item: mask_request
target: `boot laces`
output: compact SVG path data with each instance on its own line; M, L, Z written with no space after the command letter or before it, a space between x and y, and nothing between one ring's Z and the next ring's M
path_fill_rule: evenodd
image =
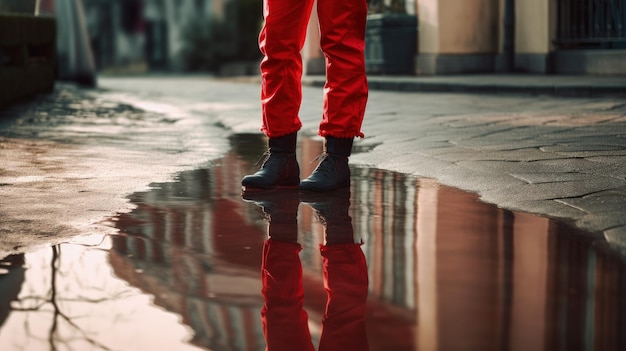
M266 150L257 160L254 165L254 167L259 167L257 166L262 165L258 168L263 168L263 167L265 163L269 158L270 154L270 150Z
M259 170L274 166L277 167L281 167L283 164L283 160L285 159L285 155L278 153L271 153L269 149L263 153L255 163L253 167L257 167Z
M270 150L266 150L259 158L256 162L255 161L254 167L259 167L257 168L262 169L270 165L270 161L274 159L278 159L276 157L272 158L272 154Z
M332 162L333 160L331 155L327 153L322 153L312 160L310 163L312 163L316 161L320 161L314 172L317 173L330 176L334 175L334 167L332 167ZM328 163L324 161L328 159Z

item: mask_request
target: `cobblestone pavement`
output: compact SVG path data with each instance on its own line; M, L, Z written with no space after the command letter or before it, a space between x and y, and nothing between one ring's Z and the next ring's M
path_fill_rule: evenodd
M441 183L481 194L481 199L505 208L565 219L586 230L603 233L610 243L626 246L626 102L619 98L571 98L542 96L391 92L371 91L363 131L367 137L355 143L356 153L350 158L353 164L382 168L436 179ZM190 112L209 115L234 132L259 132L258 84L211 80L195 77L187 78L153 77L149 78L101 78L101 86L118 92L109 94L137 106L148 105L151 100L185 109ZM305 86L301 117L304 125L302 133L316 134L321 112L321 89Z
M176 171L196 167L221 155L228 148L228 137L235 133L259 133L260 112L258 83L215 80L205 77L154 77L99 78L100 89L84 91L62 86L55 93L36 102L14 107L2 112L0 135L1 158L0 177L2 235L3 241L0 254L32 244L24 233L29 232L45 241L51 236L66 237L84 228L118 210L129 210L125 195L168 177ZM626 247L626 102L616 98L558 98L546 96L519 96L371 91L363 128L366 138L356 141L351 163L358 166L377 167L436 179L442 183L480 194L483 200L505 208L566 219L587 230L604 233L609 242ZM322 93L320 88L305 87L301 115L304 134L315 135L321 114Z

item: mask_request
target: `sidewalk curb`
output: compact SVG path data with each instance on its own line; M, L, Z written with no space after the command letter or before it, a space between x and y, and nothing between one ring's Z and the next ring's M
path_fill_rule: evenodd
M443 76L433 77L414 77L368 76L368 86L372 90L407 92L467 93L485 94L547 95L561 97L626 97L626 77L569 77L555 76L506 76L476 75L463 77L454 76L450 77ZM310 86L323 87L325 83L325 76L305 76L302 83ZM534 82L531 80L543 80Z

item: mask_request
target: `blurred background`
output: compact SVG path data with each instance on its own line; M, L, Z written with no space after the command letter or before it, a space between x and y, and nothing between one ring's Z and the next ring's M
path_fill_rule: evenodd
M368 74L417 75L440 75L509 72L539 74L626 75L626 0L463 0L368 0L369 10L366 37L366 62ZM262 24L262 0L0 0L0 14L11 12L33 12L57 17L59 66L64 66L63 61L76 43L88 44L91 53L77 55L79 60L91 54L94 68L102 73L189 72L211 72L223 75L256 75L261 57L257 43L258 34ZM306 74L323 74L325 65L319 42L315 7L309 25L307 40L302 53Z
M0 38L0 58L5 57L0 66L21 66L32 57L34 47L41 45L46 34L56 31L56 57L49 56L47 61L56 61L58 79L75 81L89 85L95 85L95 73L136 74L151 72L210 72L227 75L249 75L258 73L258 66L261 56L257 43L258 34L262 24L262 2L258 0L0 0L1 23L5 32L0 37L21 36L32 31L31 39L16 40ZM51 26L35 29L29 27L40 22L32 18L33 14L40 18L51 17L56 19L55 29ZM26 60L14 52L18 43L27 49ZM28 18L29 23L15 24Z
M260 0L83 0L86 21L96 66L99 71L106 72L128 71L133 72L162 71L206 71L219 72L225 65L238 66L244 74L248 73L248 66L256 66L261 57L256 43L262 20L262 8Z
M366 66L369 74L432 75L507 72L543 74L626 75L626 1L622 0L394 0L368 0L369 12L366 39ZM82 0L91 44L97 68L104 72L122 69L141 71L210 71L230 75L257 74L260 54L256 43L262 20L262 0ZM306 74L323 74L325 63L319 44L316 10L310 20L307 40L303 52ZM80 2L80 0L55 0L59 2Z

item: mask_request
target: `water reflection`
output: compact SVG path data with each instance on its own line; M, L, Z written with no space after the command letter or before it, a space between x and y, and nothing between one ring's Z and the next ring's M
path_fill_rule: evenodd
M271 289L263 274L292 277L276 280L281 290L286 282L297 293L278 296L294 304L297 317L288 327L305 332L286 336L309 340L306 347L320 343L329 328L323 328L330 306L325 285L332 287L329 258L320 247L331 247L332 241L364 243L357 248L366 260L350 259L349 278L358 278L361 270L367 271L356 287L368 282L364 314L364 325L370 350L626 350L626 302L626 272L623 259L605 248L602 237L575 231L560 222L526 214L506 211L478 201L476 196L439 185L433 181L370 168L354 168L349 199L282 197L279 202L282 213L268 216L268 199L241 198L239 179L249 172L264 142L260 137L237 137L230 153L209 168L181 173L176 182L153 184L153 189L130 197L138 208L115 219L120 234L95 247L61 244L54 264L51 249L23 255L27 269L0 275L0 284L17 291L0 331L0 349L48 350L52 341L81 339L81 349L98 349L85 336L111 349L182 349L196 347L213 350L264 350L271 311ZM304 175L315 167L307 162L321 152L321 142L305 139L298 148ZM54 305L50 303L51 287L56 286L58 306L83 332L61 318L56 321L65 334L50 335ZM342 221L334 223L324 216L330 208ZM289 262L290 266L275 273L273 267ZM52 285L52 268L56 266L56 283ZM276 251L282 259L274 260L268 255ZM43 309L27 311L41 302ZM273 250L275 241L284 247ZM350 285L348 278L336 280Z
M18 254L16 255L11 255L0 260L0 326L2 326L9 315L11 303L16 300L24 280L24 254Z
M315 350L309 328L309 318L304 306L303 271L299 253L303 247L298 243L298 228L297 217L299 200L312 208L324 229L324 243L318 247L322 261L323 284L327 297L323 316L318 350L368 351L366 328L366 303L368 292L368 281L366 261L359 243L355 243L353 228L349 214L350 191L339 191L324 195L308 194L298 194L297 190L279 190L247 193L242 196L259 207L268 221L268 238L264 243L261 270L263 304L261 315L267 351Z
M154 308L148 295L142 294L136 289L111 274L111 267L107 263L107 249L111 246L104 241L94 246L76 243L57 245L21 255L14 256L6 274L0 276L3 324L0 330L0 350L111 350L170 349L183 350L192 349L183 343L190 332L177 323L176 315ZM154 334L162 334L157 340Z

